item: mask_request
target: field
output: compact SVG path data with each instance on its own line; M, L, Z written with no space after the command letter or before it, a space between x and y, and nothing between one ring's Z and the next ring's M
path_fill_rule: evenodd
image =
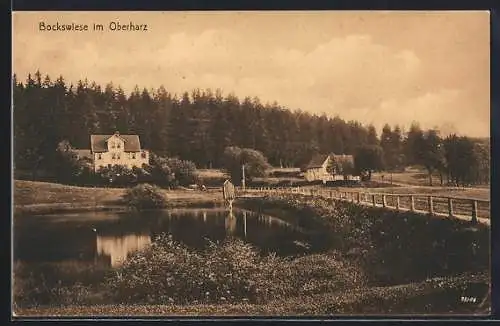
M41 213L67 210L116 208L122 206L121 197L125 193L125 189L121 188L99 188L71 186L45 182L14 180L14 195L13 202L16 213ZM205 192L190 190L164 190L164 194L171 205L180 206L198 204L207 204L221 201L221 196L219 191L212 190Z
M466 188L462 187L440 186L439 175L433 175L433 186L429 186L428 181L428 175L424 170L415 168L409 168L404 172L396 173L392 173L392 184L391 181L391 174L386 172L380 173L373 173L372 177L373 183L378 185L371 187L370 184L361 188L365 191L387 193L414 194L431 194L437 196L449 196L482 200L490 200L490 194L489 185L475 186ZM304 180L300 173L300 169L296 168L273 168L268 171L268 176L261 178L255 178L253 183L257 186L286 186L291 183L296 185L303 186ZM204 169L198 171L200 177L212 184L222 185L220 184L230 176L220 170L214 169Z
M429 186L429 178L428 174L425 170L418 168L408 168L403 172L378 172L372 174L372 180L386 182L390 183L392 179L393 184L405 185L418 186ZM439 174L434 173L432 176L432 182L433 186L440 186L441 180ZM489 185L479 185L473 187L480 188L489 188ZM443 182L446 183L446 176L443 177Z

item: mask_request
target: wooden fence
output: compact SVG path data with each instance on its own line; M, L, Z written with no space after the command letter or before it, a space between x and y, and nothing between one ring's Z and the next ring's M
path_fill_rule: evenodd
M339 200L351 202L366 206L381 207L388 209L402 211L410 211L423 214L443 217L448 218L456 218L490 225L490 202L486 200L471 199L467 198L437 196L422 194L400 194L380 193L356 191L341 191L333 189L317 189L294 187L280 187L276 188L262 187L252 188L246 187L244 190L240 188L237 189L239 195L264 194L299 194Z

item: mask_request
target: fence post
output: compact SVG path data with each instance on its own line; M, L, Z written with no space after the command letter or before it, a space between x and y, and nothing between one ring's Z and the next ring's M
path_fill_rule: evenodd
M375 208L376 205L376 199L375 194L372 194L372 203Z
M385 207L387 206L386 200L386 196L384 193L382 196L382 206Z
M428 196L428 202L429 210L429 214L432 215L434 214L433 203L433 198L432 196Z
M448 211L449 217L453 217L453 202L452 198L448 198Z
M396 210L400 210L400 199L399 195L396 195Z
M360 192L357 192L357 200L358 204L361 203L361 196Z
M410 209L412 212L415 211L415 206L414 197L412 194L410 197Z
M472 200L472 218L471 222L475 224L476 222L477 224L477 216L478 218L477 212L478 208L477 207L477 202L476 200Z

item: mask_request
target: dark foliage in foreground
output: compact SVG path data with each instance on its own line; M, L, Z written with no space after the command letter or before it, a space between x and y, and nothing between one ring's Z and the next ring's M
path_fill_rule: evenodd
M257 250L237 239L230 239L219 244L211 243L204 252L197 252L178 243L168 236L160 238L148 249L134 255L108 280L106 286L114 296L114 301L129 303L183 304L202 303L243 302L260 303L275 299L282 299L293 296L318 293L356 287L363 284L364 276L358 267L349 264L336 255L317 255L290 260L272 255L260 255Z
M365 282L365 275L358 266L344 259L336 252L306 256L293 259L284 258L273 255L261 255L255 248L236 239L228 239L222 243L209 243L205 251L200 252L173 241L171 237L163 234L148 248L133 255L120 267L114 270L95 270L89 267L74 265L54 265L38 267L31 273L30 266L17 265L15 272L16 277L14 298L18 306L48 305L101 304L183 304L264 303L293 296L313 295L325 292L340 291L362 287Z

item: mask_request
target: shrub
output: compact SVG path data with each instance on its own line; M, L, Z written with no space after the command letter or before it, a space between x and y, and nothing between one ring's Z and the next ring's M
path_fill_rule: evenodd
M363 283L364 278L359 268L344 261L337 255L327 254L295 259L279 257L272 255L262 255L250 245L234 238L230 238L221 243L210 242L205 250L198 252L176 242L169 236L161 236L148 248L131 256L106 282L107 292L115 294L114 301L124 303L184 304L207 303L239 303L243 302L262 303L295 295L309 294L341 289Z
M196 179L196 167L193 162L176 158L172 158L159 156L152 153L150 159L150 165L145 168L146 172L150 175L155 184L162 186L187 185L195 183Z
M184 186L196 183L197 179L196 172L196 166L193 162L186 160L182 160L175 158L167 158L167 164L171 169L174 175L176 183Z
M50 305L71 305L103 303L108 296L98 285L108 271L108 267L97 265L83 263L74 261L75 262L47 263L27 263L15 262L14 266L13 291L13 303L17 306Z
M248 182L257 177L262 177L266 176L270 166L265 156L260 152L256 150L248 148L241 148L234 146L229 146L224 150L223 161L224 170L230 175L233 182L239 184L242 178L242 165L245 165L245 176Z
M127 205L134 208L141 209L158 208L165 207L167 202L166 198L160 188L154 185L146 184L141 184L129 189L128 188L123 198Z
M206 303L247 301L256 301L266 292L269 287L270 280L264 277L268 273L267 264L270 260L261 257L248 245L236 240L232 241L226 241L220 245L212 244L203 252L196 252L174 241L168 236L161 236L152 246L143 251L136 253L125 262L107 282L110 292L115 294L115 300L119 302L175 304L194 303Z
M118 165L114 165L110 167L103 167L98 170L96 174L97 178L99 179L99 183L104 184L115 186L122 187L137 183L137 175L134 174L133 170L128 168L127 166Z

